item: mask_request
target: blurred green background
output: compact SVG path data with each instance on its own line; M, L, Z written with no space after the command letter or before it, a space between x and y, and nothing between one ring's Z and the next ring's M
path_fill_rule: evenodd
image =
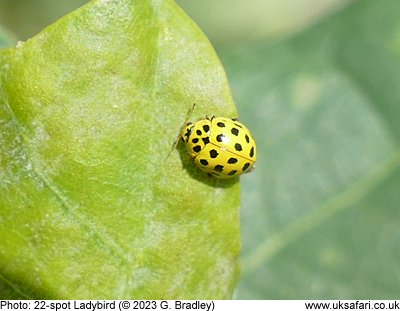
M184 10L203 30L216 48L255 40L269 40L274 37L283 37L308 25L335 10L348 4L352 0L326 0L322 1L316 0L252 0L248 1L230 0L221 0L217 1L207 0L199 1L187 0L176 1ZM87 0L0 0L0 17L3 26L7 26L16 34L20 40L25 40L32 36L46 26L76 8L88 2Z
M257 0L241 1L181 0L177 1L206 33L215 47L226 69L241 118L253 131L259 147L259 158L255 172L242 178L242 253L241 264L242 276L235 296L240 299L396 299L400 290L400 88L400 2L396 0L324 0ZM71 0L0 0L0 24L13 32L18 39L25 40L47 25L87 1Z

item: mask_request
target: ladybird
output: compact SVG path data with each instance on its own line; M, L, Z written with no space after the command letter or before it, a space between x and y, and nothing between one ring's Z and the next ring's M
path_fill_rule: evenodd
M186 145L189 154L198 168L205 172L209 175L220 179L231 178L250 171L256 162L256 144L249 130L236 118L214 117L210 118L206 117L194 123L189 122L185 124L181 133L180 138Z

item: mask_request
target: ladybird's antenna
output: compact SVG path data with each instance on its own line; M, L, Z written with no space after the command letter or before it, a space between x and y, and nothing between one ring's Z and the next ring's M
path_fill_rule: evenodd
M187 115L186 116L185 122L186 124L193 113L194 109L196 105L195 101L192 106L188 111Z
M176 149L179 142L182 138L181 133L179 133L176 139L173 144L171 149L166 158L167 159L168 159L174 149ZM193 113L194 109L196 105L195 101L192 106L189 109L185 118L184 126L185 125L188 123L188 122L190 118Z

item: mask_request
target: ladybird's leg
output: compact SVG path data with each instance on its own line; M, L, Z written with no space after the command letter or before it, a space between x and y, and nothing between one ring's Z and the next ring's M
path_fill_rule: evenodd
M254 171L255 169L255 164L253 164L250 169L249 169L244 173L246 174Z
M173 143L171 147L171 149L166 158L168 158L174 149L177 149L178 144L182 141L185 141L185 137L183 136L186 136L188 141L188 139L191 133L190 129L186 130L184 134L182 130L181 131ZM187 129L189 125L193 124L191 123L193 122L186 122L184 126L185 129Z
M168 159L169 157L173 151L173 150L177 149L177 147L179 143L182 139L182 135L181 137L180 133L172 145L170 150L167 155L165 159Z
M176 149L180 141L184 139L183 138L181 134L179 134L172 145L172 147L167 157L171 154L174 149Z
M211 116L206 115L205 118L210 121L211 121L217 116L214 115L210 117Z

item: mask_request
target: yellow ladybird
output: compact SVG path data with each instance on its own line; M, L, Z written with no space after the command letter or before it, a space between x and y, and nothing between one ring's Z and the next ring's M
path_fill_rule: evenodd
M249 130L237 119L233 119L222 117L215 117L209 118L207 117L194 123L188 122L184 127L180 137L186 144L190 156L194 159L194 163L202 170L212 176L218 178L228 178L236 176L249 171L254 165L256 161L256 144Z

